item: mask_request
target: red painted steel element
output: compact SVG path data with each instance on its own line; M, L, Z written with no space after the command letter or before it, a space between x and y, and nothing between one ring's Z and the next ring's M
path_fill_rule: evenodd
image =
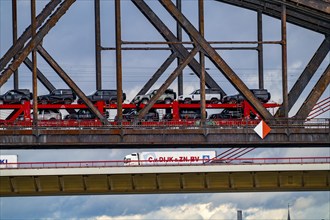
M308 119L312 119L317 117L330 110L330 97L326 98L322 100L317 103L316 104L308 116L307 120Z

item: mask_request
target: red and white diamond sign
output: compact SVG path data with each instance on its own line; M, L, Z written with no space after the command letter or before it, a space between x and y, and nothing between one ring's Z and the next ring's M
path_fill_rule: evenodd
M271 130L271 128L262 120L254 129L255 133L256 132L263 140L264 138Z

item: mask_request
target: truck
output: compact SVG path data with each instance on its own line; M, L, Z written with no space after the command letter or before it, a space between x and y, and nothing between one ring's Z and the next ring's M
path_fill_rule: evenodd
M17 168L18 156L19 155L0 155L0 168Z
M211 163L212 159L216 157L216 151L152 151L148 152L138 152L129 154L124 157L124 166L136 166L143 165L141 166L156 165L188 165L192 164L194 165L198 164Z

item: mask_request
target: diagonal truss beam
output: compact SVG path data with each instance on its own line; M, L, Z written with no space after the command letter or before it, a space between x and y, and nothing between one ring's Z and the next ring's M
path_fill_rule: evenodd
M303 104L298 111L295 116L295 118L302 119L306 119L321 96L326 89L329 84L330 80L330 63L314 87Z
M82 91L74 82L57 63L44 48L40 45L37 46L38 51L40 54L46 61L59 75L66 83L86 104L89 108L103 123L108 125L109 123L108 121L93 104L86 96Z
M324 39L324 40L313 56L292 88L288 95L288 111L290 111L309 82L316 72L319 67L326 57L328 53L330 50L330 36L329 36ZM280 107L276 113L276 116L280 116L282 111L283 111L283 106L280 106Z
M47 90L51 92L52 91L56 89L52 83L47 79L41 71L37 68L37 76L40 81L47 89ZM31 60L27 57L24 61L24 63L32 72L33 70L33 65Z
M171 31L162 21L143 0L132 0L132 1L136 6L144 15L149 21L158 31L164 38L166 41L171 42L179 42L177 38ZM189 51L181 44L176 43L171 45L171 47L181 59L186 59L187 56L189 56ZM220 89L222 96L227 95L207 72L205 72L205 81L207 86L211 88L216 88ZM188 64L189 66L196 75L200 78L201 72L201 66L196 59L192 59L190 63Z
M171 14L174 19L180 23L183 28L196 42L205 52L209 58L214 64L225 76L232 84L246 99L254 108L260 115L263 119L270 120L274 118L270 113L258 100L249 89L243 82L220 56L216 51L205 39L196 29L189 21L176 7L171 1L163 0L159 0L166 10Z
M149 102L139 113L138 119L141 120L147 113L156 102L158 99L165 91L177 77L182 71L191 61L198 52L199 52L200 48L199 46L196 46L190 53L188 57L180 64L168 78L164 83L157 91L157 93L153 96Z
M51 29L55 26L58 21L66 12L70 7L76 0L65 0L61 5L46 22L39 30L35 37L30 40L17 57L8 67L8 68L4 70L0 77L0 86L1 86L9 79L12 74L20 65L37 45L40 44L43 39Z
M5 54L0 60L0 71L2 71L7 65L14 56L18 54L19 51L23 48L25 43L31 38L31 25L26 28L26 29L23 33ZM45 7L39 15L37 16L36 21L36 28L39 28L56 7L61 3L61 0L51 0Z
M160 77L165 71L172 63L176 58L177 57L176 53L171 53L171 54L164 62L161 66L154 74L149 80L138 93L137 95L147 94L145 93L149 91L149 90Z

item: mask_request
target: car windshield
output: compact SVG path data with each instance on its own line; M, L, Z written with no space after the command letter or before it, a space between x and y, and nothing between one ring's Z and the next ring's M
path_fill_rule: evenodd
M150 92L145 95L153 95L157 93L157 90L154 90Z
M193 91L190 95L196 94L200 94L200 91L198 90L194 90L196 91Z

